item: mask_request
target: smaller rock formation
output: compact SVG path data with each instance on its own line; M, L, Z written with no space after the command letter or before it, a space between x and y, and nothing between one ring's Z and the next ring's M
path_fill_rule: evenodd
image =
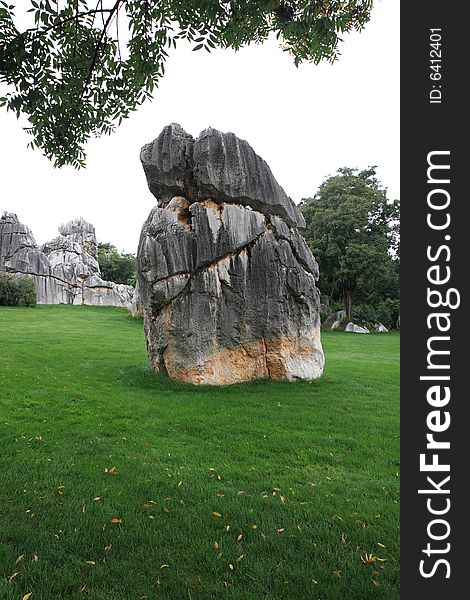
M329 316L325 323L325 327L329 327L333 331L339 329L344 322L346 318L346 310L340 310L335 313Z
M356 333L367 334L371 332L366 328L358 325L357 325L352 322L350 322L346 325L345 330L347 332L351 332Z
M375 324L374 328L374 332L379 333L387 333L390 331L381 323L377 323L379 324Z
M97 258L97 243L94 226L82 219L75 219L59 227L60 235L41 247L38 246L29 228L20 222L15 214L5 212L0 219L0 269L15 274L29 275L36 284L38 304L82 304L96 306L116 306L131 309L134 288L103 280L100 276L100 270Z
M137 281L134 291L131 307L131 313L134 318L144 318L144 308L143 306L139 288L139 282Z

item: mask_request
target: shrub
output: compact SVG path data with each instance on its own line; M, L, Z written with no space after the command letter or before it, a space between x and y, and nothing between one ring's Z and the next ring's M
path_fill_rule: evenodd
M36 290L34 282L30 277L24 276L13 276L5 272L0 272L0 305L7 306L25 306L32 307L36 306L37 298Z
M396 328L400 310L400 301L396 299L387 298L382 300L375 306L368 304L360 304L355 306L353 310L353 320L355 323L369 327L377 323L381 323L389 329L393 329Z
M377 314L378 320L385 325L389 329L393 328L394 329L398 327L398 321L400 313L400 303L399 299L386 298L386 299L381 301L377 308Z

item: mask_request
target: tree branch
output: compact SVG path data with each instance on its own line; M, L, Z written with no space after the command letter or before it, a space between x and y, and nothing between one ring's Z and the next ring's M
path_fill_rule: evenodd
M113 17L117 12L122 1L123 0L116 0L115 4L111 9L107 9L109 13L108 17L105 23L95 49L88 73L83 85L82 90L80 94L78 103L80 103L83 97L90 82L99 54L104 37Z
M29 29L25 30L24 34L31 32L35 32L37 37L44 35L50 31L59 27L75 19L99 13L113 13L114 7L110 9L91 9L87 11L74 15L55 23L47 28L39 30L35 29Z

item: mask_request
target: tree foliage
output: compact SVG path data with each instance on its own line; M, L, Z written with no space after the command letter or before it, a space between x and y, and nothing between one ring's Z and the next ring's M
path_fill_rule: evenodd
M31 146L40 148L58 166L69 164L78 167L85 165L84 145L90 136L111 133L116 126L152 94L164 72L168 51L183 39L193 44L193 50L224 48L238 49L250 43L262 43L272 32L280 40L282 49L292 54L296 65L305 60L317 63L323 59L334 61L339 55L338 45L342 34L351 30L360 30L369 19L373 0L49 0L31 0L27 4L31 25L21 27L26 7L16 8L23 13L16 17L14 6L0 0L0 83L6 83L8 92L0 102L18 115L25 114L30 121Z
M117 283L135 286L137 277L137 260L135 255L126 253L120 253L115 246L109 243L100 243L98 246L98 261L102 277L106 280Z
M378 305L386 299L398 299L399 290L399 201L390 202L376 175L375 166L362 171L349 168L341 168L336 175L328 178L321 186L313 198L303 200L301 208L307 222L306 237L320 265L320 289L334 300L342 297L348 320L352 319L353 304L357 300L367 305Z
M36 306L37 298L37 294L35 285L32 279L27 276L14 276L4 271L0 271L0 306L13 306L32 307Z

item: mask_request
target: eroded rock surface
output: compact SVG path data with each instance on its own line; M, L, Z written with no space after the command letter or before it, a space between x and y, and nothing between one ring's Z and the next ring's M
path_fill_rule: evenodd
M277 182L266 162L256 154L249 144L232 133L223 133L212 128L205 129L196 140L178 125L174 123L165 127L159 136L151 143L144 146L141 152L141 160L150 190L159 202L168 201L175 196L182 196L192 201L203 200L210 198L217 203L228 202L235 204L247 205L264 214L279 216L290 225L301 227L305 226L305 221L293 202Z
M266 163L256 155L249 145L232 134L223 134L212 129L207 130L195 141L178 125L169 125L154 142L144 147L141 156L148 183L158 201L143 227L138 252L139 274L139 305L144 314L145 330L151 366L177 379L199 384L228 384L257 378L290 379L314 379L322 374L324 359L320 338L319 293L315 283L318 276L318 266L307 244L295 225L304 223L301 215L274 178Z
M116 306L130 309L134 290L131 286L122 285L103 280L100 276L100 270L97 258L97 244L94 226L81 219L75 219L58 228L61 235L39 248L29 228L20 222L14 213L4 213L0 220L0 268L14 274L26 274L34 280L37 291L38 304L83 304L97 306Z

